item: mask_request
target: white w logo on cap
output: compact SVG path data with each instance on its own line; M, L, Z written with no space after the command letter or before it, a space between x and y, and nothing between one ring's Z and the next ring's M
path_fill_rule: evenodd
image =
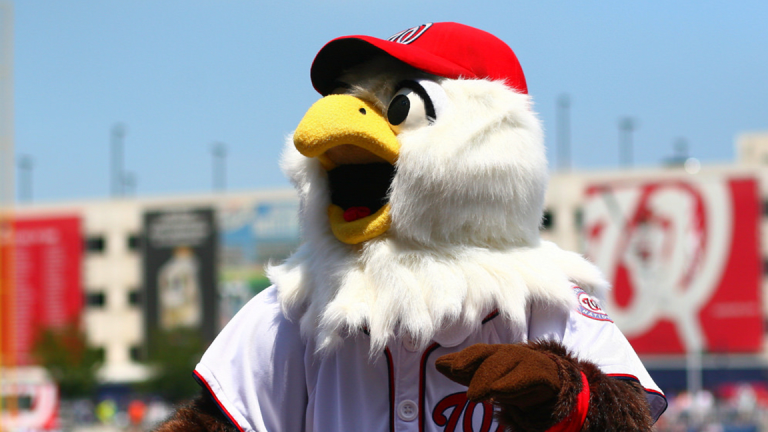
M399 32L387 39L390 41L403 44L410 44L421 36L426 30L432 26L432 23L428 23L420 26L415 27Z

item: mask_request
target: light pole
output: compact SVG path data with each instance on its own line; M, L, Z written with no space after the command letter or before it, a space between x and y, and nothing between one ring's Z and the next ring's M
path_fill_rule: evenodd
M123 188L123 195L128 196L132 196L136 194L136 183L137 185L136 175L132 172L125 172L123 176L122 186Z
M620 158L620 165L627 167L632 166L633 162L633 147L632 134L636 128L636 121L630 117L625 117L619 120L620 140L619 146Z
M557 136L558 166L560 171L566 171L570 169L570 98L568 94L564 93L559 96L557 100Z
M20 155L18 162L19 173L20 177L19 192L19 197L20 201L31 202L33 198L32 179L32 172L34 167L34 163L32 157L28 155Z
M226 161L227 151L226 144L219 142L214 142L211 149L212 153L212 158L213 188L214 190L223 191L226 189Z
M124 150L124 145L125 129L124 125L120 123L116 123L112 128L111 133L111 163L112 197L122 197L124 190L123 156Z

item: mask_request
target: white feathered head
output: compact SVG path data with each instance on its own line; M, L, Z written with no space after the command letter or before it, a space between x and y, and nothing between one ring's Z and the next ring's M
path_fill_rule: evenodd
M387 40L361 36L343 37L330 42L319 52L312 68L313 84L320 93L327 96L310 109L293 136L296 149L305 156L316 157L328 171L331 193L330 222L337 239L355 245L388 232L392 235L424 245L467 244L498 247L536 245L547 178L547 168L540 124L531 108L523 72L512 49L490 33L455 23L435 23L404 31ZM297 184L305 179L293 176Z
M385 40L364 36L343 37L330 42L317 54L311 73L314 86L324 97L309 109L286 148L282 165L299 190L302 206L302 224L305 243L285 264L270 269L270 277L278 286L285 310L299 315L304 332L315 336L319 349L330 346L358 328L369 328L373 350L380 348L392 335L405 332L423 344L457 323L475 323L495 308L511 321L523 324L526 304L533 299L548 299L563 306L571 302L569 295L551 287L568 285L569 280L596 276L592 268L581 271L580 257L543 245L538 236L548 175L541 125L533 111L523 72L513 51L503 41L486 32L456 23L435 23L412 28Z

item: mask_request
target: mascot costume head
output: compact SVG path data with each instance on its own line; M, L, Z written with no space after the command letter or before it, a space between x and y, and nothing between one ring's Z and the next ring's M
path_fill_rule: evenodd
M318 54L311 69L312 84L324 97L309 110L285 148L283 167L299 190L304 244L285 264L270 269L269 276L278 287L287 314L300 318L304 335L316 338L319 351L334 347L346 334L368 328L372 339L371 353L378 353L393 335L411 336L422 348L432 339L445 344L462 338L451 329L471 330L495 308L514 325L523 326L528 302L535 300L569 308L574 301L567 289L550 289L576 283L589 292L601 293L607 285L595 268L576 254L565 252L538 238L548 174L541 124L533 110L523 71L514 53L503 41L486 32L456 23L432 23L410 29L384 40L366 36L341 37L328 43Z
M212 343L195 370L204 394L165 423L159 432L194 431L461 431L647 431L667 404L625 338L598 305L608 286L597 269L577 254L565 251L538 238L548 174L541 125L534 112L523 72L512 49L490 33L456 23L432 23L409 29L384 40L363 35L333 39L318 53L311 70L312 83L323 97L309 109L285 147L282 166L298 190L304 243L286 262L267 269L273 286L260 293L239 312Z

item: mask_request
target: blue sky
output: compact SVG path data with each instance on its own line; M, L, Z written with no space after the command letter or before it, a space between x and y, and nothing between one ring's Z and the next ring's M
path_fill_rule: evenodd
M424 22L457 21L489 31L506 41L519 57L545 128L551 167L559 165L555 154L556 100L563 93L570 94L573 166L579 170L610 169L618 167L618 120L625 115L636 118L634 161L637 166L653 166L673 154L673 143L682 136L689 142L689 153L708 164L732 161L734 136L745 131L768 130L768 2L763 0L731 1L560 2L548 1L350 1L278 2L219 0L16 0L15 5L15 140L17 155L29 155L34 159L33 190L35 202L108 197L110 193L110 129L119 122L125 125L125 169L135 175L137 195L162 195L211 191L212 185L212 142L224 142L227 147L227 190L245 190L288 186L277 164L286 135L296 126L306 109L318 98L309 81L309 67L316 52L333 37L356 33L385 37Z

